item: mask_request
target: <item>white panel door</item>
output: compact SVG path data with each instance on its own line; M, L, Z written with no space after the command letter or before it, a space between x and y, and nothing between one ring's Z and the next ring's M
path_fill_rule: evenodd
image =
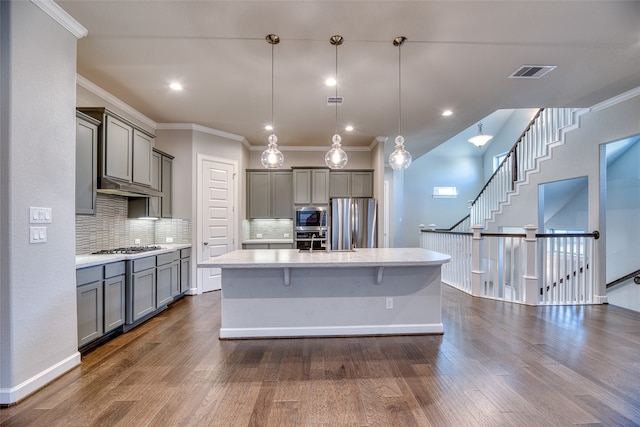
M201 234L202 242L199 259L204 260L224 254L235 249L234 237L235 233L234 190L235 165L216 160L203 159L202 163L201 186L202 211L200 213L201 223L198 230ZM209 269L201 269L202 285L203 292L221 289L221 273L219 268L211 268Z

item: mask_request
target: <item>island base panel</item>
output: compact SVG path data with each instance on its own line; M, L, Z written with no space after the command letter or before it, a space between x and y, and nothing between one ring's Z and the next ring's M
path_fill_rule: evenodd
M220 338L380 335L419 334L443 334L441 318L441 286L440 265L415 267L386 267L382 280L378 285L378 270L374 267L330 268L291 268L289 284L285 285L283 268L227 269L222 270L221 323ZM387 309L387 298L393 298L393 309Z

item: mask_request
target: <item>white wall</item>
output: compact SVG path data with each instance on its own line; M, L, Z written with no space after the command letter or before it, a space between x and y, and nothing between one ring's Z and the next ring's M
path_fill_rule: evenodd
M0 179L2 183L0 218L1 239L0 302L0 403L12 403L45 384L80 362L77 344L75 265L75 92L76 37L30 1L1 1L0 5L2 62L1 69L1 160ZM29 210L31 206L52 208L52 223L47 225L47 243L29 244Z
M419 225L435 224L439 228L449 228L469 214L468 201L475 198L484 185L483 178L482 157L457 157L433 156L428 153L413 162L411 166L404 171L404 193L405 200L403 228L404 235L403 242L406 247L419 247ZM457 186L458 194L457 198L433 198L433 186Z

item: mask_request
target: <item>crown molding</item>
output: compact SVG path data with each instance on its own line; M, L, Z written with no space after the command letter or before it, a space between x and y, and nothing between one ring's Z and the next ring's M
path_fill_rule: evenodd
M110 93L106 91L87 79L76 73L76 83L80 86L101 98L139 121L156 130L157 123Z
M304 152L326 152L332 147L328 146L286 146L278 145L278 149L283 152L287 151ZM346 153L347 151L354 152L368 152L372 150L368 147L364 147L360 146L355 147L351 146L344 146L343 144L342 148ZM251 145L250 147L250 151L264 151L267 145L259 145L261 146Z
M639 95L640 95L640 87L635 88L614 97L597 104L593 106L588 110L592 111L600 111L611 107L622 102L626 101Z
M88 33L88 30L52 0L31 0L32 3L41 9L78 39L85 37Z
M240 142L251 151L252 147L248 142L245 137L231 133L215 129L192 123L158 123L156 126L156 130L184 130L195 131L212 135L221 137L238 142Z

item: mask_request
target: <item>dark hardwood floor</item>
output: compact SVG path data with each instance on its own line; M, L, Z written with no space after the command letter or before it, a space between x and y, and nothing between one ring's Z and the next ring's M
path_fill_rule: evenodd
M217 292L182 299L159 316L82 357L82 365L16 405L0 410L1 426L299 426L473 426L477 425L552 426L585 425L622 426L640 425L640 314L613 306L530 307L471 297L444 285L443 290L444 336L418 336L218 341L220 300Z

